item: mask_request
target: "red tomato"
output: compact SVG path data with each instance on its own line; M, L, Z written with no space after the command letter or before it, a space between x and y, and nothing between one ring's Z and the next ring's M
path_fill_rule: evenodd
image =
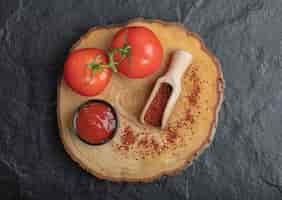
M108 60L106 53L103 50L94 48L88 48L76 50L70 53L65 62L64 67L64 78L67 84L75 91L84 96L94 96L100 93L106 87L110 80L112 75L112 69L105 67L98 69L91 69L88 65L94 62L98 64L107 64Z
M116 33L112 41L111 45L111 49L116 48L121 48L126 44L130 46L130 51L129 56L123 59L121 57L121 53L115 53L114 60L118 63L117 67L118 71L130 78L142 78L149 75L158 70L161 64L163 56L163 50L161 44L159 40L156 36L150 29L143 27L139 27L127 27L122 29Z

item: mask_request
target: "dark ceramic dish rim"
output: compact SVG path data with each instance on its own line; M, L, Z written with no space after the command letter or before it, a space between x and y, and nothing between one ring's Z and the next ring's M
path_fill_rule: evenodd
M83 103L77 108L76 109L73 114L72 121L72 129L76 136L83 142L89 145L96 146L102 145L108 142L114 137L116 133L118 128L119 128L119 121L117 113L113 106L108 102L104 100L98 99L90 99ZM105 105L110 108L116 120L116 125L110 137L109 137L104 140L103 140L99 143L90 143L86 141L82 138L80 137L76 128L76 121L78 114L81 109L87 105L91 104L92 103L100 103Z

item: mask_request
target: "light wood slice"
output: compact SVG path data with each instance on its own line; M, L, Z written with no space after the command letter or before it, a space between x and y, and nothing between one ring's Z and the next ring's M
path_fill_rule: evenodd
M208 51L199 37L195 34L185 29L182 25L155 20L134 19L124 25L118 25L92 28L75 43L72 50L89 47L107 49L114 34L121 28L125 26L144 26L149 28L158 36L164 49L164 58L160 70L147 78L141 79L129 79L117 73L113 75L113 79L104 91L98 96L91 98L82 97L74 92L61 80L58 85L58 92L57 113L61 139L68 154L83 168L97 177L114 181L150 181L163 175L170 175L184 168L208 146L212 140L215 132L219 110L223 97L224 82L219 63L215 57ZM156 79L165 73L170 53L177 49L182 49L190 52L193 56L192 64L185 73L182 80L182 91L173 112L168 121L168 126L163 130L148 125L144 125L139 122L139 117L143 107L150 93ZM95 98L103 99L111 103L115 108L119 116L119 130L109 143L98 146L93 146L83 143L75 134L70 131L72 114L79 105L89 99ZM126 135L132 140L124 140Z

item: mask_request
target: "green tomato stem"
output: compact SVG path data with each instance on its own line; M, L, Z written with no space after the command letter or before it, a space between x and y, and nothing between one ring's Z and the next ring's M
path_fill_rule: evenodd
M124 59L130 55L130 51L131 47L129 45L125 44L124 43L123 47L118 48L114 48L109 51L108 51L107 55L108 53L109 62L106 64L100 64L96 62L96 61L99 56L95 57L91 63L87 64L87 68L88 67L93 71L91 72L96 72L96 71L101 69L105 67L107 67L111 68L113 72L117 72L116 64L117 65ZM117 63L114 59L114 57L115 53L119 53L117 52L121 53L121 59Z
M115 72L117 72L117 70L116 65L120 62L127 57L129 57L130 53L130 51L131 47L129 45L125 44L124 43L123 47L118 48L114 48L108 52L109 62L108 66ZM118 63L114 61L114 56L116 52L120 52L122 57L121 58Z

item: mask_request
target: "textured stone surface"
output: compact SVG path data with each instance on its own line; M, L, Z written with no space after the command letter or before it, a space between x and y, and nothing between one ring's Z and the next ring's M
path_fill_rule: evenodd
M282 0L258 0L213 0L165 0L161 1L141 0L95 0L51 0L47 1L15 0L0 0L0 7L0 134L0 199L22 199L26 200L63 199L177 199L197 200L202 199L233 200L258 199L282 199L282 25ZM96 179L81 169L67 156L59 139L56 121L56 88L57 80L61 74L63 61L69 48L74 41L91 26L124 22L131 18L139 16L181 22L202 36L207 45L220 59L226 82L225 98L215 139L212 145L193 165L176 176L163 178L152 183L113 183Z

